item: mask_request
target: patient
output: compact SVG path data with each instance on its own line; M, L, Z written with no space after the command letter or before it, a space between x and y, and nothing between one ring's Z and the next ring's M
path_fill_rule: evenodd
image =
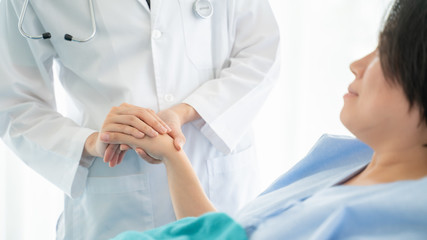
M359 140L343 137L323 136L309 154L293 168L281 177L256 199L239 211L238 215L233 219L223 213L216 213L214 207L206 196L185 153L174 148L172 139L166 134L153 138L136 139L126 134L110 133L110 143L127 144L135 149L140 148L152 156L161 160L166 168L173 205L178 221L146 232L124 232L114 239L163 239L183 237L187 239L382 239L427 239L427 57L427 0L396 0L379 38L378 49L350 65L356 79L349 85L340 117L342 122Z

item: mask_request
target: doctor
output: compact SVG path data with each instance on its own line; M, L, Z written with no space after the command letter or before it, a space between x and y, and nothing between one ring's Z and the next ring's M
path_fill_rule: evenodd
M257 193L256 165L251 128L251 123L272 88L277 70L279 54L279 37L278 28L267 0L151 0L151 7L143 0L104 1L80 0L70 1L30 0L2 0L0 12L0 133L5 143L30 167L65 192L64 210L57 224L57 239L107 239L127 230L145 230L171 222L175 218L169 194L165 169L162 164L152 165L141 159L136 151L127 151L125 156L117 144L96 148L107 125L104 121L108 114L129 114L129 128L132 135L169 133L187 153L207 195L218 209L232 214ZM67 112L58 113L54 90L54 80L58 78L68 95ZM124 157L120 164L111 169L103 160L105 148L117 159ZM117 113L113 106L127 105L129 111Z

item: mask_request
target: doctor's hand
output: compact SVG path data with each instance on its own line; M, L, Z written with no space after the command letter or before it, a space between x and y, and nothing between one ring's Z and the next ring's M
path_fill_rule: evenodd
M99 157L103 157L105 162L109 163L110 167L114 167L122 161L125 153L128 149L125 144L121 146L121 143L113 144L108 144L109 137L111 133L118 132L122 133L141 139L146 135L151 137L155 137L161 134L167 133L171 131L168 125L157 116L153 110L139 107L125 103L117 107L112 107L106 118L99 133L95 133L89 136L85 144L85 149L84 154Z
M173 144L173 138L167 134L159 135L155 137L151 137L137 138L131 135L119 132L112 132L107 142L111 145L117 145L121 143L125 143L131 148L136 150L139 149L145 149L142 151L154 159L154 162L149 161L150 163L159 164L166 160L171 158L180 151L176 150L175 146Z
M161 111L157 114L172 130L167 134L173 138L173 145L175 146L176 150L180 151L185 143L186 139L182 131L182 126L186 123L200 118L200 116L195 109L191 106L185 103L181 103L176 105L172 107ZM136 151L140 156L142 158L147 161L151 163L158 163L158 160L154 158L148 154L141 148L137 148Z

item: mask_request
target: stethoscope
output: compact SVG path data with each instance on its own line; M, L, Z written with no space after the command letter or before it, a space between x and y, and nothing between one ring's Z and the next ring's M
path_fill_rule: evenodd
M196 16L201 18L206 19L212 16L213 12L213 6L210 0L196 0L193 5L193 11Z
M210 0L196 0L193 5L193 12L195 16L204 19L210 18L213 13L213 6ZM23 29L23 24L27 9L29 0L25 0L19 19L18 28L22 36L26 37L26 38L35 40L40 39L50 39L51 37L50 32L46 32L42 34L37 36L33 36L27 33ZM90 15L91 19L92 29L92 34L88 38L84 39L80 38L76 38L69 34L65 34L64 37L65 40L70 41L82 43L87 42L93 39L96 34L96 27L97 29L94 10L93 5L93 0L89 0Z
M50 39L52 35L48 32L46 32L42 34L37 36L33 36L28 34L24 31L22 26L24 21L25 16L29 0L25 0L20 16L18 26L18 28L22 36L23 36L30 39ZM94 11L93 4L92 0L89 0L89 5L91 18L92 28L92 33L88 38L84 39L80 38L76 38L69 34L65 34L64 37L65 40L70 41L82 43L87 42L93 39L96 33L96 24Z

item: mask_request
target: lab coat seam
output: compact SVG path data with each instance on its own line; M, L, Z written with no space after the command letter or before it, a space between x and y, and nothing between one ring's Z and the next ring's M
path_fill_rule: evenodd
M153 33L150 33L150 48L151 56L153 63L153 69L154 77L153 75L154 86L157 97L157 108L159 111L162 110L161 95L162 97L163 92L160 87L159 84L159 76L161 76L159 73L159 63L156 55L157 51L157 47L151 35ZM157 24L156 20L156 16L153 12L153 6L151 7L150 22L151 20L150 27L151 31L153 31L153 29L156 29L156 24Z

